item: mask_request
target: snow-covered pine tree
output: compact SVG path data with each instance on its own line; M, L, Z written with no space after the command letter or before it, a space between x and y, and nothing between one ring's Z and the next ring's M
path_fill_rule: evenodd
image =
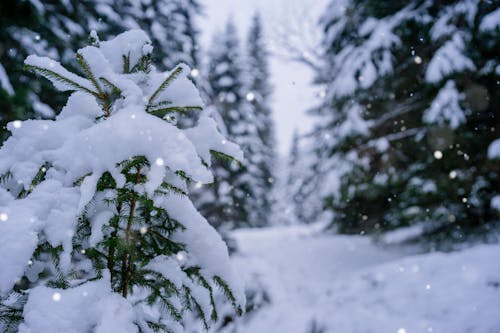
M288 223L308 223L317 222L317 218L322 210L319 194L316 197L312 194L316 192L318 188L316 183L319 179L318 175L313 176L311 166L313 165L310 152L307 149L308 137L300 136L296 130L293 135L291 147L287 157L286 166L287 171L285 185L284 183L282 196L289 206L285 210L284 220Z
M274 193L273 189L275 181L274 170L276 161L274 124L270 102L270 97L272 93L272 88L269 81L270 76L269 67L269 56L266 45L260 14L255 14L247 38L247 50L245 80L246 92L246 100L250 110L244 111L252 114L254 123L257 130L257 137L252 141L253 147L249 147L252 152L246 155L250 165L255 165L249 172L253 171L253 196L247 203L248 209L251 213L250 224L256 226L268 225L270 221Z
M245 103L245 88L243 78L244 67L242 62L238 35L234 23L230 20L226 23L225 31L214 36L213 46L209 55L208 73L207 73L210 103L217 112L218 124L222 131L227 137L240 145L247 156L251 156L257 135L257 131L251 109ZM204 190L198 201L198 206L205 217L216 227L232 228L239 226L249 225L250 215L248 203L255 196L252 192L253 174L257 167L250 162L243 167L233 162L219 162L214 171L216 179L212 187Z
M322 197L335 214L334 222L342 231L351 232L388 230L404 226L419 226L422 233L435 235L439 239L462 239L464 229L476 229L481 226L488 227L493 221L489 202L494 188L498 187L498 178L486 158L485 146L497 136L498 122L493 109L496 90L498 58L492 51L498 44L493 36L498 36L498 15L493 4L479 1L426 2L386 3L351 0L340 6L334 0L323 20L325 34L326 66L317 79L327 86L325 102L315 110L321 116L314 135L325 138L319 148L318 156L327 158L316 165L325 165L331 189Z
M203 115L196 127L181 130L173 124L171 115L190 109L201 109L201 100L195 87L187 77L191 70L182 63L169 72L159 73L151 64L152 43L142 30L131 30L105 42L95 41L94 45L77 50L77 59L84 76L72 73L50 58L29 55L25 62L27 68L47 78L61 91L73 91L65 107L55 120L12 121L7 128L13 133L0 150L0 253L0 328L5 332L183 332L180 322L186 310L195 312L206 326L218 317L213 295L220 289L239 313L244 305L244 297L230 265L226 246L216 232L196 210L188 198L187 182L209 183L214 179L209 169L212 153L242 160L242 152L219 133L213 120Z

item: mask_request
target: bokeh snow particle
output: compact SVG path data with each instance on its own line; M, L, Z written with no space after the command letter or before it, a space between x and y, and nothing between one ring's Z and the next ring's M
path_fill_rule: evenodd
M195 68L191 70L191 73L190 73L193 78L195 78L199 76L199 70Z
M0 221L4 222L8 220L8 214L6 213L0 213Z
M155 164L159 166L163 166L164 164L164 160L161 158L157 158L155 162Z
M252 102L250 101L254 101L255 97L255 94L252 92L248 92L250 93L247 93L246 97L247 101Z
M52 294L52 300L56 302L59 302L61 299L61 294L58 292L56 292Z
M439 159L438 160L442 159L443 155L444 154L440 151L438 150L434 152L434 155L435 159Z
M185 262L186 258L186 253L183 251L181 251L177 253L176 256L177 261L182 264Z

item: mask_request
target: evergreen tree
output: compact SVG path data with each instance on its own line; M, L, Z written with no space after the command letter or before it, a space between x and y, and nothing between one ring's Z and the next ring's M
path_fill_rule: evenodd
M334 224L343 232L369 232L409 226L417 227L432 240L461 240L467 231L491 226L495 217L488 204L499 181L493 165L487 162L485 148L498 134L498 117L494 118L495 92L498 75L494 70L498 65L498 57L493 50L498 46L498 23L492 23L495 9L493 4L479 1L385 3L351 0L340 12L333 2L322 22L325 28L325 67L316 79L327 86L324 103L312 111L320 118L313 134L321 144L316 149L318 171L328 180L322 202L334 212Z
M306 196L307 180L311 180L307 172L307 160L301 145L304 141L304 138L300 137L297 131L295 131L292 140L292 145L289 152L287 164L288 166L288 172L286 178L285 192L287 197L286 201L290 202L291 206L290 211L286 213L292 221L297 221L301 223L308 223L313 221L314 217L307 215L311 212L306 205L306 200L313 196L310 194Z
M262 226L268 225L273 202L273 187L275 180L273 172L275 165L275 148L274 125L270 103L270 98L272 90L269 80L270 75L268 61L269 55L266 46L260 15L256 14L253 19L247 38L247 61L245 77L247 90L246 99L251 110L245 111L252 114L258 137L253 141L254 145L247 156L251 165L256 165L255 172L252 176L254 181L253 190L254 197L249 199L248 210L254 213L249 224Z
M256 217L258 213L255 209L255 203L258 199L255 184L255 177L260 171L253 156L259 153L259 136L256 124L254 110L246 100L246 88L244 80L244 65L242 61L238 35L234 24L229 19L224 32L216 35L209 55L208 74L209 97L211 106L217 110L220 128L229 138L241 146L245 154L246 161L244 167L231 162L219 164L215 170L216 180L213 187L204 192L198 202L201 210L212 224L218 227L230 228L254 225L259 222ZM216 205L211 203L211 195L215 199Z
M218 315L214 302L219 287L239 313L244 298L229 266L227 250L220 237L196 210L188 198L187 182L209 183L214 179L209 170L212 153L242 159L242 153L236 145L225 141L211 118L203 116L196 127L181 129L172 124L170 115L190 109L201 110L201 100L196 89L188 77L190 70L184 63L165 73L159 72L151 65L151 41L142 30L132 30L106 42L95 41L93 45L78 50L76 58L85 76L72 73L48 57L29 56L25 62L27 68L49 79L59 91L72 91L65 107L55 120L14 121L7 125L12 134L0 150L0 253L0 329L4 332L179 332L185 311L196 312L206 328Z

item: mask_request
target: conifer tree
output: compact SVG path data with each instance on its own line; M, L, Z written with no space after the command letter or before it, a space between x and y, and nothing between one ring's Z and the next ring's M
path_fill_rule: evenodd
M273 187L275 180L273 172L275 165L275 148L274 125L270 103L270 98L272 90L269 80L270 76L268 60L269 56L266 45L260 14L255 14L247 38L247 58L245 78L247 82L246 87L246 99L250 110L244 111L252 114L253 119L249 119L255 124L257 131L257 136L253 142L252 152L248 156L250 164L255 165L252 184L254 197L249 199L248 210L255 213L251 218L250 224L262 226L268 225L273 202Z
M498 64L498 57L491 52L497 46L498 23L494 23L495 8L491 3L476 1L429 2L387 3L352 0L340 12L333 2L323 19L325 30L325 68L318 75L318 80L327 86L324 102L314 111L321 119L313 134L321 144L317 147L318 169L323 169L322 176L330 180L323 182L329 187L322 196L324 204L334 212L334 224L343 232L369 232L409 226L419 227L428 240L462 240L465 232L489 227L494 220L489 204L494 188L498 188L498 179L491 164L487 162L485 147L497 136L493 108L498 74L493 70Z
M227 137L240 145L248 159L249 150L257 132L252 119L251 109L245 108L250 112L244 112L245 104L245 87L243 79L244 68L241 59L241 52L237 32L233 23L230 19L226 25L224 32L214 36L213 45L209 54L209 59L207 79L208 79L210 105L217 111L218 124L222 131ZM216 179L212 187L202 194L198 205L211 224L218 227L231 228L248 224L250 215L247 204L248 200L255 195L251 192L251 186L252 178L245 169L233 162L226 161L218 164L214 171ZM247 168L254 168L250 164Z
M50 80L58 90L72 92L65 107L55 120L14 121L7 125L12 134L0 150L0 268L0 327L3 332L183 332L181 322L186 310L196 313L206 327L219 316L214 300L218 289L225 295L237 312L241 312L244 298L231 269L226 246L215 231L196 210L188 198L188 182L210 183L213 179L210 169L212 153L242 160L242 153L236 145L226 141L211 118L202 115L196 127L181 130L172 123L172 114L181 114L187 110L202 110L199 94L188 77L191 69L183 63L167 72L158 72L151 64L152 43L142 30L131 30L105 42L94 39L94 44L78 50L76 57L84 76L72 73L55 60L32 55L25 60L26 67Z

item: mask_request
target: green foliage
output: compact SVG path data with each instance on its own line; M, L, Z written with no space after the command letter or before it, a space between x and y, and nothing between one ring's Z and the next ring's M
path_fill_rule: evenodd
M499 217L488 204L500 187L497 167L487 160L486 152L488 145L498 137L499 118L494 116L494 107L498 101L498 76L488 69L487 63L498 64L498 57L490 52L499 44L491 41L491 33L484 34L477 31L476 23L495 9L491 3L479 2L476 17L469 21L469 12L463 11L457 1L423 3L419 1L400 3L353 0L346 10L350 22L358 22L358 27L375 18L390 21L404 8L410 8L416 12L403 18L392 30L401 43L389 48L394 66L391 72L377 76L375 83L365 87L361 86L350 95L327 100L316 111L323 119L317 129L319 142L317 168L325 163L325 159L336 158L336 165L347 160L349 154L355 154L348 172L340 176L340 191L322 197L324 207L334 212L332 227L343 233L363 233L376 234L417 225L422 226L423 234L411 240L429 243L431 247L464 241L468 236L483 235L497 225ZM473 61L478 70L462 70L446 74L441 82L430 83L425 80L428 66L438 50L451 40L455 32L465 39L464 55ZM425 123L422 116L448 81L453 81L461 97L460 106L464 111L466 122L457 128L446 125ZM358 28L350 29L346 27L332 40L326 38L324 45L329 61L345 47L363 45L369 36L359 33ZM347 117L345 110L353 102L361 106L363 120L369 124L369 134L352 133L340 139L336 134ZM450 14L452 32L442 31L441 38L433 39L434 23ZM377 149L375 143L382 139L387 141L387 149ZM323 72L317 75L328 88L329 83ZM433 156L437 150L442 154L442 158ZM375 52L372 58L377 59L379 53ZM322 138L327 133L330 140ZM324 22L327 27L334 23Z

